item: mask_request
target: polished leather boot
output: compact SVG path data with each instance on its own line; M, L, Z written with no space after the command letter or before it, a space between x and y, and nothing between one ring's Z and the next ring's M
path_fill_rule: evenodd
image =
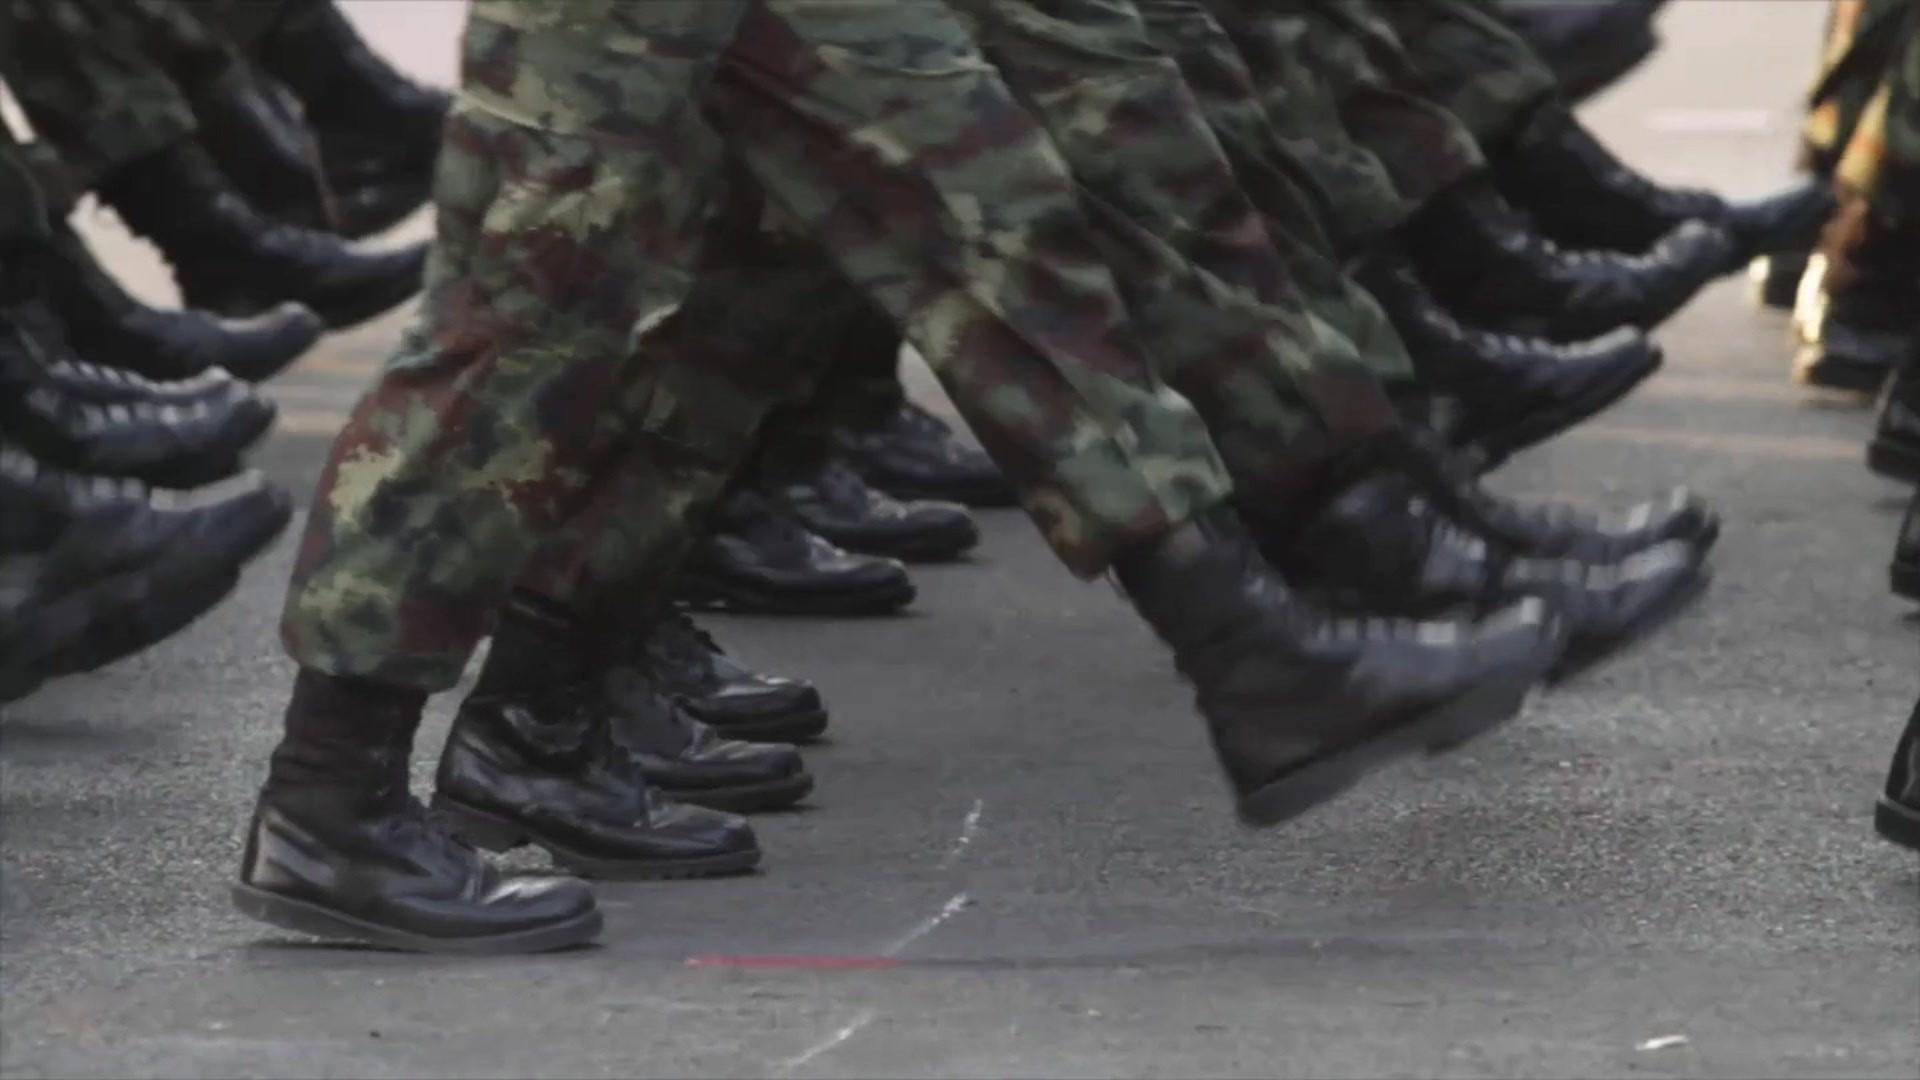
M686 804L737 813L752 813L789 808L804 799L815 786L797 750L791 745L746 742L726 738L694 718L654 680L647 668L638 663L614 664L602 678L612 708L613 737L632 753L648 783L667 797Z
M199 617L231 591L242 565L266 548L290 518L290 499L255 473L229 482L219 494L185 503L173 492L154 492L137 482L78 476L44 466L18 448L0 442L0 603L0 701L16 698L48 678L91 670L157 643Z
M1336 796L1390 758L1450 749L1515 717L1529 691L1559 656L1565 638L1558 619L1539 600L1525 600L1480 619L1422 623L1375 618L1346 620L1328 617L1294 597L1232 515L1216 511L1176 529L1151 546L1126 552L1116 564L1117 577L1138 611L1171 648L1179 670L1191 682L1243 822L1265 826L1291 819Z
M850 554L813 533L755 491L738 490L725 497L706 533L696 544L676 584L676 598L694 609L766 614L817 615L873 615L894 613L912 602L916 591L903 565L894 559Z
M370 182L431 175L451 97L444 92L412 82L370 48L345 17L330 4L307 4L288 11L262 40L257 60L276 78L285 83L305 106L305 116L318 138L329 184L337 191L353 190Z
M44 358L64 347L59 341L46 348L19 322L0 323L0 422L20 443L46 463L77 472L194 487L228 477L240 470L240 454L268 431L275 411L271 403L252 394L182 401L133 396L102 400L98 393L76 394L70 389L77 380L93 391L104 385L69 367L63 379L51 376Z
M150 405L254 412L268 422L275 411L271 403L259 398L249 386L218 367L204 368L188 376L161 380L149 379L129 368L90 363L77 355L64 318L51 301L44 274L47 261L43 250L30 259L32 271L21 275L17 265L0 270L0 388L10 396L21 397L43 386L66 398L93 405Z
M1665 235L1644 255L1562 249L1534 231L1491 185L1477 181L1457 186L1434 200L1403 229L1404 250L1442 301L1468 321L1498 330L1573 341L1593 337L1623 326L1651 328L1678 310L1704 285L1734 265L1734 240L1719 227L1691 220Z
M318 316L302 305L288 301L249 319L223 319L199 310L161 310L147 306L125 292L69 228L56 229L53 257L47 261L48 297L56 309L75 349L90 357L111 358L114 364L157 380L188 378L217 366L248 382L262 382L289 366L318 341L325 328Z
M1892 589L1897 595L1920 602L1920 492L1909 505L1899 533L1890 572Z
M334 236L277 223L264 218L235 191L203 149L184 142L116 170L98 185L98 192L134 232L155 242L173 267L187 305L227 315L254 315L289 299L310 307L331 327L340 328L362 322L395 307L420 291L428 247L423 243L388 252L356 252Z
M217 76L193 87L190 94L199 140L245 200L271 219L306 229L336 231L330 195L320 169L318 147L299 118L275 99L276 88L265 84L248 64L233 64Z
M300 933L409 951L466 954L538 952L583 944L597 937L603 922L590 888L576 879L505 876L428 814L409 793L407 764L425 695L301 670L286 717L286 735L277 750L250 825L233 902L247 916Z
M1733 202L1705 190L1661 186L1618 159L1562 105L1537 108L1520 135L1492 155L1495 175L1506 197L1531 217L1542 233L1566 247L1642 252L1688 220L1722 226L1735 241L1730 267L1760 255L1809 250L1837 206L1828 183L1809 178L1780 193L1753 201Z
M1464 325L1436 300L1409 265L1397 260L1376 262L1363 273L1360 280L1382 304L1413 357L1420 380L1432 391L1454 400L1458 415L1448 434L1456 447L1477 453L1489 470L1516 452L1549 439L1613 405L1659 368L1664 354L1644 333L1623 328L1584 343L1566 344L1481 330Z
M382 233L405 221L429 202L432 192L432 171L430 167L418 174L365 180L333 193L334 231L351 239L362 239Z
M756 673L734 660L684 612L670 610L647 627L641 647L646 667L662 691L673 697L693 718L715 729L722 737L750 742L799 743L819 737L828 725L828 713L816 688L803 681Z
M493 851L534 843L567 868L591 877L630 880L701 877L742 872L757 866L761 853L751 828L738 817L671 801L647 782L645 767L623 738L621 712L602 685L607 638L586 633L576 619L517 597L503 613L477 685L461 706L440 761L433 807L448 816L460 834Z
M935 502L899 502L871 486L849 464L830 453L811 459L763 459L751 480L772 503L795 517L806 529L837 546L859 554L922 562L952 561L978 545L978 530L970 514L958 504Z
M1616 563L1644 550L1671 541L1684 541L1704 553L1714 546L1721 532L1721 517L1686 488L1674 488L1661 497L1606 516L1556 502L1525 504L1490 493L1481 483L1477 473L1460 455L1449 453L1431 433L1408 427L1352 451L1349 480L1369 470L1387 471L1405 480L1408 498L1431 502L1449 517L1517 552L1540 559L1575 559L1592 563Z
M1913 289L1885 277L1863 277L1842 288L1830 290L1806 331L1808 339L1795 356L1792 379L1800 384L1864 395L1878 395L1920 341L1920 329L1916 329L1914 314L1916 302L1920 302Z
M1875 829L1883 838L1914 851L1920 851L1920 702L1916 702L1915 709L1896 745L1887 780L1875 811Z
M944 421L913 402L902 400L883 408L848 411L832 431L836 448L870 485L900 500L941 500L973 507L1008 507L1016 504L1015 492L988 455L961 440Z
M1908 359L1894 376L1877 420L1875 433L1869 446L1868 463L1875 472L1892 479L1920 485L1920 338L1916 338Z
M1531 0L1502 0L1496 9L1535 50L1557 76L1563 96L1576 104L1616 82L1653 54L1659 42L1652 16L1666 0L1562 0L1550 4Z
M1561 679L1593 665L1673 616L1702 592L1706 582L1701 549L1684 541L1662 542L1611 564L1530 556L1446 517L1426 501L1409 496L1409 484L1393 474L1374 474L1348 484L1301 524L1257 531L1268 559L1295 583L1312 589L1332 609L1430 618L1456 611L1482 612L1536 596L1565 620L1569 642L1552 675Z

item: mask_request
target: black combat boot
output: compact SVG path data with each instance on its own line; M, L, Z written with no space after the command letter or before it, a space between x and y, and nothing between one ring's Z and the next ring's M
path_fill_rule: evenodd
M850 554L816 535L754 491L738 490L724 498L704 536L696 544L676 584L676 598L694 609L747 613L806 615L874 615L894 613L912 602L916 590L903 565L894 559Z
M1412 428L1390 434L1353 453L1355 475L1367 468L1387 469L1407 479L1410 497L1430 501L1449 517L1515 551L1534 558L1555 559L1570 558L1592 563L1617 563L1647 549L1675 540L1691 544L1703 554L1716 543L1721 531L1721 517L1685 488L1675 488L1660 498L1605 517L1561 503L1522 504L1485 490L1474 470L1460 456L1448 453L1431 433Z
M43 359L48 353L19 323L0 324L0 423L36 457L60 468L93 475L123 477L194 488L239 472L241 453L268 430L275 412L272 404L252 394L180 402L134 396L103 400L96 392L82 396L71 391L77 373L70 370L67 378L50 377ZM88 388L98 390L100 383L87 381Z
M1652 16L1666 0L1560 0L1548 4L1532 0L1501 0L1496 10L1526 39L1557 76L1562 93L1575 104L1619 80L1652 55L1659 43Z
M1468 321L1502 331L1543 335L1564 341L1589 338L1623 326L1652 327L1678 310L1704 285L1733 266L1734 240L1718 226L1689 221L1666 235L1644 255L1589 251L1567 252L1538 234L1488 183L1475 181L1456 186L1433 201L1403 229L1403 248L1442 301Z
M1255 526L1267 558L1298 586L1312 589L1328 608L1428 618L1456 611L1485 612L1525 597L1538 597L1567 622L1568 648L1552 673L1559 679L1595 664L1674 615L1701 592L1707 580L1700 547L1679 539L1658 544L1611 563L1535 557L1449 518L1420 496L1405 478L1385 471L1364 473L1340 489L1321 508L1278 527Z
M321 173L318 147L298 116L275 97L285 91L266 83L247 64L232 64L217 76L193 86L190 94L199 140L243 198L269 218L308 230L337 231L330 195Z
M979 544L978 527L963 506L942 502L900 502L871 486L848 463L830 453L807 459L768 455L752 470L751 481L771 503L795 517L806 529L837 546L859 554L922 562L950 561L959 558Z
M1565 636L1558 619L1538 600L1526 599L1483 618L1424 623L1378 618L1332 619L1293 597L1231 513L1216 511L1178 528L1150 547L1127 552L1116 564L1117 575L1136 608L1172 650L1179 669L1196 689L1197 702L1245 823L1270 825L1293 818L1334 797L1390 758L1448 750L1515 717L1529 691L1560 655Z
M647 667L660 689L673 697L689 714L727 738L750 742L799 743L819 737L828 725L828 713L816 688L803 681L753 672L732 658L684 612L670 610L647 627L642 646Z
M121 405L168 406L187 411L198 407L252 413L263 423L271 420L274 408L222 368L204 368L185 376L155 381L139 374L136 366L121 367L87 362L76 353L64 318L53 302L45 273L51 261L45 248L38 248L22 257L11 257L0 271L0 386L8 396L23 397L38 388L48 388L64 398L97 406Z
M988 455L960 439L943 420L905 398L882 406L843 409L832 434L837 452L870 484L899 500L941 500L979 508L1014 506L1014 490Z
M641 660L611 666L602 681L613 711L613 737L633 754L647 782L668 797L691 805L740 814L784 809L799 803L815 786L794 746L740 741L726 738L695 718L662 689Z
M1868 464L1876 472L1889 478L1920 485L1920 338L1916 338L1907 360L1893 378L1876 424L1876 430L1869 447Z
M269 221L239 195L197 143L180 143L117 170L98 185L99 194L135 232L155 242L174 269L187 305L227 315L254 315L290 299L308 306L331 327L346 327L374 317L405 301L421 288L427 251L424 243L389 252L357 252L336 237Z
M442 127L452 101L445 92L413 83L373 51L333 4L313 3L291 8L262 40L258 62L298 96L319 142L329 184L337 192L354 191L372 183L415 182L423 192L432 175Z
M601 681L611 636L588 634L575 618L518 597L503 612L478 683L461 706L439 763L433 807L448 816L460 834L493 851L534 843L567 868L592 877L628 880L699 877L742 872L758 864L761 854L751 827L735 816L672 802L653 789L622 733L618 706L610 702Z
M591 890L577 879L505 876L428 814L408 792L408 762L425 695L415 691L338 678L303 669L297 677L286 717L286 733L274 756L250 826L233 900L243 914L297 932L412 951L479 954L544 951L591 942L603 923Z
M419 176L368 180L334 193L332 203L335 222L334 231L351 239L362 239L384 232L406 220L428 203L432 193L432 173L430 168Z
M1753 201L1733 202L1705 190L1663 187L1618 159L1563 106L1548 105L1536 110L1521 133L1491 155L1497 180L1508 199L1529 214L1542 233L1566 247L1642 252L1689 220L1722 226L1735 241L1732 257L1738 265L1758 255L1809 250L1836 207L1829 183L1809 178L1780 193Z
M1896 594L1920 602L1920 492L1909 505L1899 533L1890 570L1891 587Z
M1915 851L1920 851L1920 702L1916 702L1915 709L1896 745L1887 780L1875 811L1875 830L1887 840Z
M1510 455L1559 434L1617 402L1660 367L1664 354L1643 332L1622 328L1592 340L1571 345L1466 327L1440 304L1408 265L1398 260L1381 260L1368 267L1361 280L1382 305L1409 348L1422 384L1455 402L1459 418L1448 434L1457 447L1478 453L1489 470Z
M150 308L125 292L94 258L77 235L63 227L56 231L53 257L47 261L47 290L75 348L87 357L110 358L113 364L155 379L180 379L217 367L249 382L262 382L289 366L317 342L325 328L319 317L302 305L290 301L247 319L225 319L194 309L171 311Z
M157 643L199 617L231 591L242 565L269 545L290 520L290 499L255 474L231 481L218 493L187 501L174 492L154 492L135 482L77 476L43 466L17 447L0 443L0 607L0 701L18 697L48 678L92 670Z

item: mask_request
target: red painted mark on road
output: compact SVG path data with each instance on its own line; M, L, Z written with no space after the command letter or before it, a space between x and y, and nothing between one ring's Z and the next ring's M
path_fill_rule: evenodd
M736 954L697 954L686 958L686 967L721 967L767 969L827 970L884 970L899 967L901 962L893 957L878 955Z

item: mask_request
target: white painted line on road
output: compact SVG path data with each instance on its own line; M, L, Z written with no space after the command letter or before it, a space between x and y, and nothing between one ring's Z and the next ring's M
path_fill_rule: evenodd
M800 1054L786 1060L778 1068L779 1075L789 1075L824 1054L845 1043L877 1017L876 1009L869 1008L863 1010L850 1022Z
M1645 117L1645 125L1650 129L1668 134L1750 134L1766 131L1773 126L1775 113L1771 110L1756 108L1664 108L1651 111Z
M881 951L881 956L894 957L914 943L927 936L968 906L970 899L967 893L961 892L948 900L939 911L921 922Z
M984 807L983 800L977 798L964 818L958 835L947 851L939 865L941 869L948 869L961 858L977 834Z

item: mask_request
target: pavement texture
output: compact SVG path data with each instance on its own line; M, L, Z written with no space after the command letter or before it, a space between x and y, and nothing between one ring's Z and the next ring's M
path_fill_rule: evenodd
M831 740L807 753L821 784L810 808L758 821L768 865L745 880L602 887L609 927L599 948L526 960L442 960L312 945L243 921L224 896L291 675L272 634L291 544L253 568L235 599L176 640L102 673L57 684L9 710L0 731L0 1071L10 1076L751 1076L1914 1076L1920 1073L1920 863L1872 837L1867 816L1895 733L1920 683L1920 619L1886 591L1886 567L1902 493L1861 466L1868 413L1788 386L1785 319L1756 312L1736 279L1706 293L1662 332L1670 367L1603 419L1513 463L1494 480L1506 492L1618 505L1682 482L1714 498L1729 520L1707 598L1634 652L1537 701L1523 722L1452 757L1399 769L1294 826L1258 834L1237 828L1182 685L1116 594L1062 574L1017 513L987 514L983 549L969 564L917 572L923 595L909 616L877 621L710 620L719 637L751 662L817 680L835 709ZM1587 111L1615 148L1661 177L1752 195L1782 183L1824 4L1767 2L1671 4L1662 54ZM403 313L330 341L273 388L285 418L259 464L304 493L348 404L404 324ZM457 4L385 0L348 5L380 46L428 79L450 79ZM95 213L86 222L129 280L164 300L167 279L153 256ZM434 748L454 698L446 697L419 743ZM752 956L789 956L785 967L742 966Z

